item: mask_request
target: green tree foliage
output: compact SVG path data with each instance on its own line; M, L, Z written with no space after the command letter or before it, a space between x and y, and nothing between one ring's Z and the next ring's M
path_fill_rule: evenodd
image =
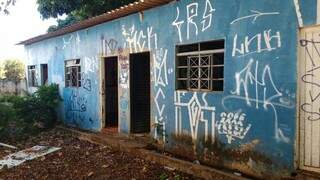
M22 61L13 59L14 60L6 60L3 65L4 75L6 79L11 80L15 82L17 82L24 78L25 74L24 63L23 65Z
M4 66L2 61L0 61L0 80L5 78L4 71Z
M80 21L88 18L102 14L108 11L119 7L136 1L137 0L37 0L38 6L39 4L38 10L42 16L42 18L47 19L52 17L56 18L61 15L67 14L67 18L63 20L57 20L58 26L51 26L47 31L50 32L64 27Z

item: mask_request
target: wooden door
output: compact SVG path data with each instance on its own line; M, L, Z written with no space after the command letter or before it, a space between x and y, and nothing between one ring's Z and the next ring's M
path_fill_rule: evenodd
M146 133L150 132L150 52L145 52L143 53L131 54L130 57L130 102L131 124L131 133Z

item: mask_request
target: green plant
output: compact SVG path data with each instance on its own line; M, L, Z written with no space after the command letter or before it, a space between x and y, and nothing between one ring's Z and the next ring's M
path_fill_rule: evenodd
M56 120L56 112L55 110L61 100L58 89L57 85L53 84L53 85L39 87L38 91L32 95L23 97L10 95L11 96L0 96L0 141L6 141L9 139L19 140L24 139L28 137L41 131L41 127L40 129L39 126L46 128L50 128L55 124Z
M157 140L162 140L163 138L168 139L168 134L167 136L166 132L164 128L164 125L162 123L158 122L159 123L153 123L152 126L160 137L161 138ZM168 143L166 139L166 142L162 142L164 143Z
M33 95L24 97L19 99L15 99L13 103L19 117L28 123L33 123L42 124L44 128L49 128L53 126L56 122L57 117L56 112L56 108L61 100L58 89L58 85L54 84L46 86L40 86L36 92Z
M181 180L182 178L179 174L175 176L174 179L175 180Z
M40 86L38 89L34 94L35 97L39 100L40 104L52 109L54 109L58 106L60 101L62 100L59 94L58 84L52 84L50 85L44 86Z
M168 179L168 175L164 172L159 176L159 180L167 180Z
M8 129L9 123L12 118L15 118L16 115L14 110L10 104L6 103L0 103L0 136L2 137L6 136Z

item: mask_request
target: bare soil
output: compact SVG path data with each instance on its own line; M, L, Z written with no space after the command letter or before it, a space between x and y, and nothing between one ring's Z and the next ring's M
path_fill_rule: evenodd
M21 150L38 145L61 147L61 150L52 153L47 155L24 163L16 167L9 169L4 169L0 170L0 179L83 179L178 179L196 179L194 176L182 173L160 165L155 162L152 162L115 150L108 146L102 146L79 140L75 135L65 131L57 129L53 129L53 130L42 133L23 142L17 143L11 142L10 145L17 146ZM6 148L0 147L0 159L16 151Z

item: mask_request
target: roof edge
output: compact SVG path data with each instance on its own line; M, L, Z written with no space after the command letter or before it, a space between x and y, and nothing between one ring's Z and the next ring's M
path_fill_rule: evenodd
M51 32L31 38L20 42L15 45L28 45L48 39L59 36L69 33L76 32L76 31L84 29L97 25L123 17L139 12L146 10L151 9L155 7L167 4L176 0L140 0L129 4L107 12L103 14L87 19L55 31Z

